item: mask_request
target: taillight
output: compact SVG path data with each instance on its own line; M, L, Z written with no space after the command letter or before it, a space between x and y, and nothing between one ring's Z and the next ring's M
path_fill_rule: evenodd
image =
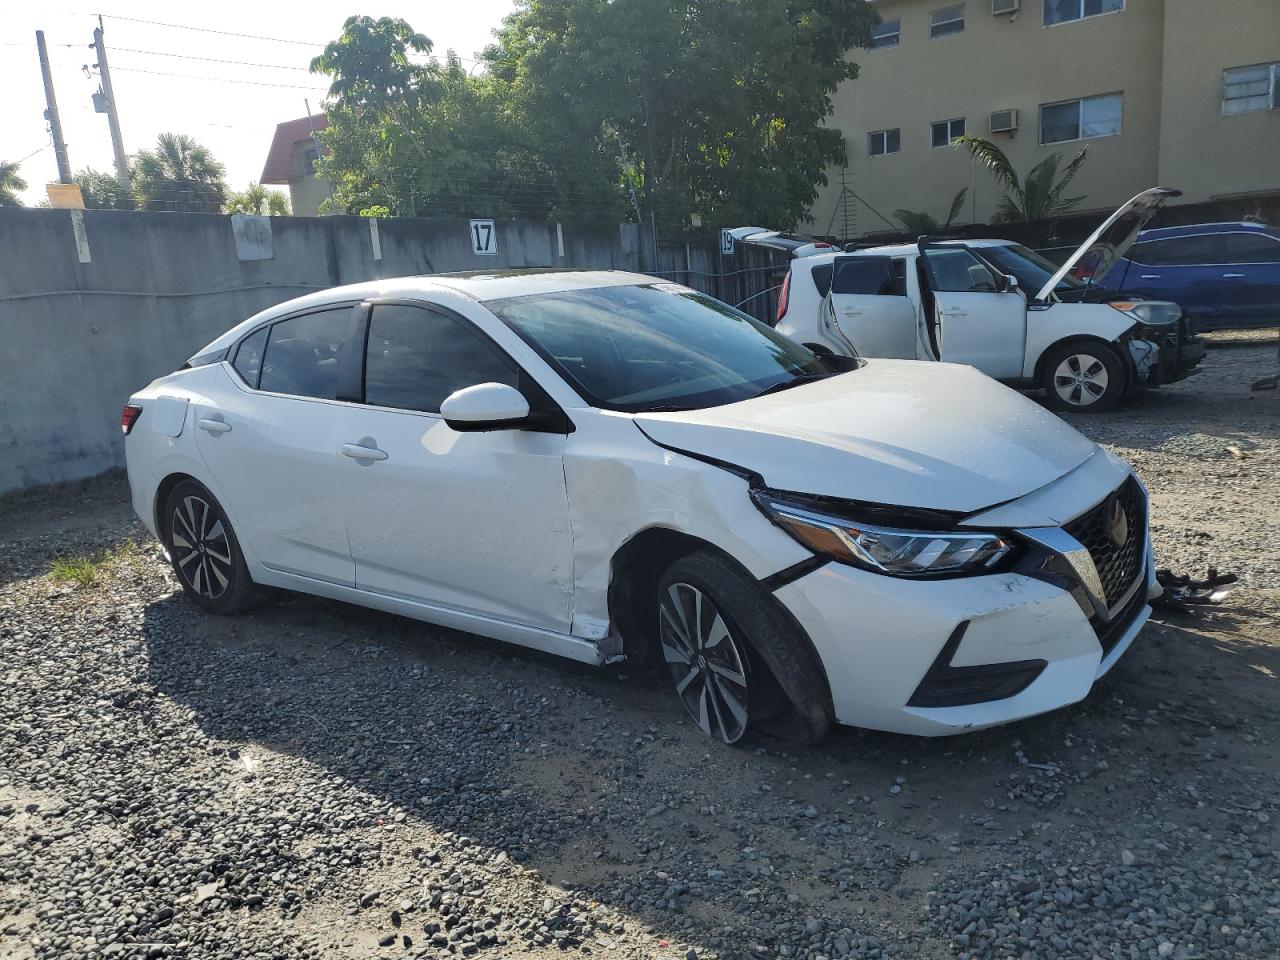
M131 404L124 407L120 419L120 426L124 435L129 435L142 411L143 407Z
M780 322L787 312L789 303L789 293L792 274L790 268L785 276L779 293L778 306L775 321L775 326Z

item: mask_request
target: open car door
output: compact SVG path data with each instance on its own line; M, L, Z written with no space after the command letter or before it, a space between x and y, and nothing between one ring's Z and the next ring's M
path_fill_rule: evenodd
M922 240L919 244L929 289L928 295L922 295L941 361L968 364L996 379L1014 379L1022 376L1025 350L1027 301L1022 294L966 247L952 243L933 243Z
M868 357L917 359L917 312L907 295L904 276L897 275L894 258L868 255L850 255L835 257L830 290L822 306L822 328L827 339L843 347L838 352Z

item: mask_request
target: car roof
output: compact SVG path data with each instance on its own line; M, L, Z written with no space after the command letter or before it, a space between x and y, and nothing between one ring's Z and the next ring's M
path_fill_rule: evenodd
M1193 224L1156 228L1145 230L1139 235L1141 240L1149 240L1206 234L1238 232L1255 232L1274 235L1278 232L1273 226L1255 221L1239 221L1237 222L1221 222Z
M645 283L664 282L659 278L623 271L544 268L522 268L444 273L383 279L333 287L279 304L262 312L261 316L289 313L329 303L378 298L415 298L445 290L481 302L520 296Z
M491 301L514 297L607 287L667 282L659 278L625 271L529 268L447 273L382 279L328 288L280 303L259 312L224 333L202 349L201 354L229 346L251 329L291 314L332 305L372 299L429 299L442 293L458 295L477 302Z

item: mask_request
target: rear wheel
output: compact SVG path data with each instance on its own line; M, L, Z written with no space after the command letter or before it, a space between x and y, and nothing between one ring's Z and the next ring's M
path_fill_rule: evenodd
M1042 369L1042 384L1050 406L1058 410L1081 413L1100 413L1112 409L1128 392L1128 376L1119 354L1109 345L1093 341L1073 341L1054 347L1045 357Z
M168 496L164 508L164 538L174 570L187 596L206 611L221 614L239 613L251 607L259 600L259 591L250 578L237 538L221 506L209 491L193 480L185 480L176 485Z
M815 742L824 736L833 722L833 711L824 673L797 627L762 586L726 558L709 551L699 551L673 562L658 583L659 644L666 670L685 709L704 733L731 745L740 742L750 728L807 742Z

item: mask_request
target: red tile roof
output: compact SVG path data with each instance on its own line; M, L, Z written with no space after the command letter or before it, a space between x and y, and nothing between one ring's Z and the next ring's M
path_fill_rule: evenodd
M294 155L295 144L309 140L312 130L318 131L327 128L327 117L324 113L281 123L277 125L260 180L263 184L286 184L291 179L311 174L313 171L302 171L295 166Z

